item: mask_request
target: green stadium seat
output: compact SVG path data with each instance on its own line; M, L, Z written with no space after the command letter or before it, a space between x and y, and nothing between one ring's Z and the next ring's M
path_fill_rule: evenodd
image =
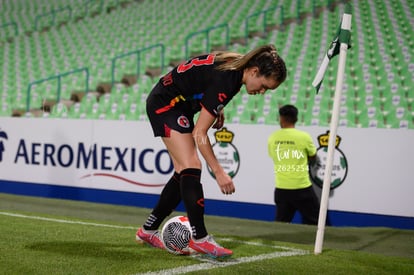
M265 105L263 108L263 112L264 122L265 124L272 125L279 124L279 119L278 110L277 106Z
M133 3L126 9L113 9L110 14L105 13L76 22L71 22L60 28L51 28L48 32L36 33L29 37L21 37L3 46L4 54L0 56L0 83L14 96L7 96L7 107L25 109L28 83L32 81L81 67L88 67L90 71L89 85L93 90L99 83L111 80L111 59L119 54L158 43L166 45L166 61L183 59L185 37L191 32L222 23L229 23L231 38L244 38L244 20L248 15L274 5L284 4L286 15L296 17L297 8L309 12L312 7L311 1L288 1L242 0L243 4L237 5L233 2L213 0L208 5L211 14L195 15L193 11L207 7L205 3L194 2L164 3L160 6L158 1L145 1ZM414 36L405 12L413 8L411 1L374 2L356 1L353 5L353 29L352 38L353 46L348 55L344 93L347 97L341 101L340 120L352 114L361 115L368 105L382 111L382 115L389 115L385 109L411 107L414 96L411 88L414 84L414 63L412 59L414 52ZM240 97L226 107L230 119L239 116L239 121L271 123L273 119L268 119L269 113L291 100L307 115L300 119L305 126L326 121L324 113L308 114L316 104L321 110L331 109L336 77L336 59L331 63L318 98L310 85L322 57L336 29L342 8L336 8L331 12L323 10L318 18L305 17L301 25L294 21L286 26L284 31L277 29L269 30L267 38L250 37L247 46L240 43L230 45L230 50L245 52L255 46L266 43L274 43L285 60L290 73L286 82L268 97L253 100ZM129 87L127 92L115 85L109 99L101 98L99 113L106 109L105 118L112 119L118 112L125 113L125 118L147 119L140 105L138 114L128 115L132 103L143 105L148 94L156 80L140 76L136 85ZM9 14L17 17L21 25L33 26L33 14L70 3L77 7L82 4L81 0L47 2L35 0L27 3L26 17L22 16L22 3L10 1L0 10L0 18L11 18ZM40 107L44 99L52 100L58 98L55 82L36 88L31 99L33 106ZM81 91L85 85L83 75L63 79L60 99L70 99L72 90ZM81 102L68 110L68 117L80 117L93 116L90 112L93 101L84 98ZM116 74L116 81L120 81L123 73L136 73L135 57L119 61ZM147 52L142 57L141 72L159 61L156 52ZM150 15L155 6L172 14L168 19L154 20ZM211 45L219 47L223 42L223 35L219 32L212 32ZM104 1L105 7L115 7L117 0ZM313 2L317 6L326 5L326 1L320 0ZM273 24L278 23L276 18L267 22ZM199 50L205 48L205 44L199 43ZM111 107L117 102L116 113ZM256 25L263 23L259 17ZM79 7L77 13L85 12ZM245 110L240 110L244 103ZM280 13L276 11L271 17ZM197 43L200 39L191 42Z
M80 102L76 102L69 108L68 113L68 118L75 119L76 119L80 118L82 111L81 107L81 103Z
M53 105L49 115L50 118L66 118L69 116L68 113L68 109L64 103L59 102L54 105Z
M106 119L111 120L125 120L125 113L116 102L115 102L111 104L111 106L105 111L106 117Z
M345 116L341 115L339 117L338 122L338 126L343 127L357 127L357 119L358 115L353 111L347 110L346 114Z
M142 113L143 113L141 109L142 109L140 104L135 103L131 103L127 109L126 110L125 117L126 115L126 120L139 120Z
M3 100L3 102L0 109L0 117L4 117L11 116L12 112L12 110L11 106L8 102L4 102Z
M357 122L358 127L367 128L386 128L386 123L385 123L383 114L374 107L370 107L363 110L358 114L356 114Z

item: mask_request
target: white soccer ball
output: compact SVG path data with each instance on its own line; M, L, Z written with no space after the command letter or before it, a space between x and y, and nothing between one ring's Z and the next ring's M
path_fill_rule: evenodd
M191 238L192 234L191 226L189 222L188 217L184 216L175 216L166 221L162 228L161 235L165 248L169 252L173 254L177 254L186 255L190 254L189 242Z

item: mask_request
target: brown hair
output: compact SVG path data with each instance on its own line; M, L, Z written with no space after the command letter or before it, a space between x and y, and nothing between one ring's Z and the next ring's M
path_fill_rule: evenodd
M268 44L270 45L264 45L252 50L244 55L238 53L230 52L217 52L215 60L219 62L224 62L217 67L217 69L222 70L241 70L255 66L259 67L259 74L268 77L273 77L278 83L282 83L286 79L287 73L286 66L284 61L278 54L276 49L274 45Z

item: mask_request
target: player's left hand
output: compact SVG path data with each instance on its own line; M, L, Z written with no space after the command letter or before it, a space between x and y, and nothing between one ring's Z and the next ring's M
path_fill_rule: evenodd
M234 193L235 193L235 187L232 178L223 170L220 172L215 174L216 180L222 193L226 195L230 195Z
M225 118L224 115L224 109L222 109L218 112L216 120L213 126L212 127L212 128L217 129L221 129L223 127Z

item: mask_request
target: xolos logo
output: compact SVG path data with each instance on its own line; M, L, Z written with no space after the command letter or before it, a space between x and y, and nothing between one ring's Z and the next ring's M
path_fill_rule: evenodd
M8 138L7 133L3 131L0 131L0 163L3 159L3 153L5 150L4 143L3 145L3 140L7 140Z

